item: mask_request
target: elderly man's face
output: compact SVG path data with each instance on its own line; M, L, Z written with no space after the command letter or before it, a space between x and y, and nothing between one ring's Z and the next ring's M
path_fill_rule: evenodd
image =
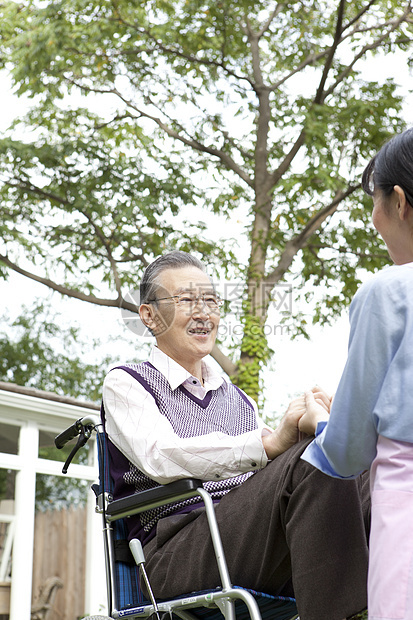
M210 353L215 341L220 318L219 307L213 305L216 294L209 278L204 272L192 266L164 270L159 277L159 285L157 297L160 301L154 307L152 328L156 336L158 347L183 366L196 362Z

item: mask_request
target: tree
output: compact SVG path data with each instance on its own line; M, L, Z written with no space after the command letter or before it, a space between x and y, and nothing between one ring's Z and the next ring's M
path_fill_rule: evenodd
M0 322L10 324L7 331L0 331L0 381L10 381L22 386L32 387L65 396L69 396L79 399L99 403L101 398L101 386L108 367L116 361L106 357L98 363L86 363L82 357L82 351L96 349L97 342L84 343L79 334L80 330L78 326L63 326L61 317L45 307L45 302L35 302L31 308L23 307L21 315L11 322L6 316L0 317Z
M315 320L327 321L347 304L358 286L358 269L373 271L387 261L386 252L370 224L369 204L360 190L360 173L366 162L388 137L403 128L401 100L391 79L383 85L363 77L359 63L380 53L408 50L411 40L411 3L392 0L257 0L175 0L69 0L44 3L34 0L22 4L6 1L1 5L3 67L10 69L18 93L33 97L34 107L0 142L2 171L1 276L13 270L63 293L95 304L130 307L125 291L136 283L143 267L162 251L178 248L204 255L220 274L243 280L239 318L244 330L231 357L217 346L213 356L237 383L258 399L260 370L271 357L265 329L272 298L281 283L294 283L296 293L308 297L315 286L323 284L324 291L316 307ZM217 216L235 220L240 209L245 214L245 253L237 261L237 240L208 239L207 223ZM305 333L305 321L294 317L297 332ZM197 214L189 222L183 221L182 211L191 214L190 206Z
M92 351L96 348L96 343L83 341L79 336L79 328L63 325L62 317L51 312L50 308L46 308L44 302L37 302L31 307L22 308L22 314L13 321L6 316L0 317L1 323L9 328L0 332L0 381L9 381L62 395L99 403L101 396L101 386L109 365L117 361L106 358L95 364L85 363L79 353L85 349ZM87 481L57 476L38 474L36 481L36 510L42 510L52 507L72 506L86 503L89 490L89 485ZM74 444L69 444L62 449L57 449L54 445L44 446L39 449L39 457L65 462ZM0 499L14 496L14 473L0 468ZM86 463L88 458L88 444L77 455L74 462Z

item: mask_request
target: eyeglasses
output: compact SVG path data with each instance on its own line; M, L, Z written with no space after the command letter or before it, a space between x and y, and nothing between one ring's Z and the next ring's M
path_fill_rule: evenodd
M219 308L223 305L224 301L219 296L212 293L204 293L197 296L185 293L186 294L182 294L168 297L160 298L148 301L147 303L152 303L164 300L172 300L179 306L183 308L191 309L191 310L197 306L200 300L211 310L215 310Z

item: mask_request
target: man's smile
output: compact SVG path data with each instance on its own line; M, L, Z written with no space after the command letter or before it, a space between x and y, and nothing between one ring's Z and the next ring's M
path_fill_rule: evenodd
M211 328L208 326L201 325L203 326L201 326L189 327L187 331L188 331L189 334L200 335L207 335L211 333Z

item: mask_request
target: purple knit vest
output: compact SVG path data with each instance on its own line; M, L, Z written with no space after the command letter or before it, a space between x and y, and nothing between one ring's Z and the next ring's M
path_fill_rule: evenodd
M181 385L173 391L164 375L148 362L117 367L132 376L152 395L161 413L167 417L177 435L182 438L198 436L219 431L233 436L257 429L257 423L254 409L242 391L233 384L223 384L216 390L209 391L203 400L196 398ZM109 440L110 469L114 484L114 494L115 499L160 485L147 476L128 460ZM144 545L154 536L158 520L173 513L186 513L201 506L199 498L192 499L147 511L134 518L126 519L129 530L129 538L138 537ZM241 484L255 472L248 472L241 475L215 482L209 481L203 483L204 488L210 493L214 501L218 501L228 492Z

